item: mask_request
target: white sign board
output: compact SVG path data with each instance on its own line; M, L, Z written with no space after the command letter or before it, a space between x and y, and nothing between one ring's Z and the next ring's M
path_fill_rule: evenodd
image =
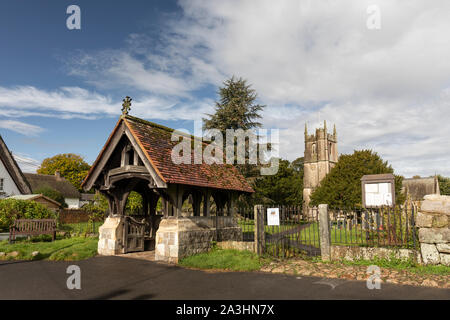
M391 183L368 183L364 185L365 189L365 204L367 207L374 206L391 206L393 201L391 190Z
M267 208L267 225L272 226L278 226L280 225L279 214L279 208Z

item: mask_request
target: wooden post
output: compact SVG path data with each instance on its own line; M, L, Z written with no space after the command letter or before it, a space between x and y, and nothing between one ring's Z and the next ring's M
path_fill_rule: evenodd
M210 192L208 188L204 193L203 211L203 216L205 216L209 217L210 215Z
M328 204L319 204L319 222L320 242L321 254L322 260L327 261L331 260L331 243L330 228L328 212Z
M255 224L254 229L255 237L254 235L255 246L255 250L258 255L260 255L264 253L265 249L265 238L264 221L264 217L263 206L261 205L255 205L254 208L254 222Z

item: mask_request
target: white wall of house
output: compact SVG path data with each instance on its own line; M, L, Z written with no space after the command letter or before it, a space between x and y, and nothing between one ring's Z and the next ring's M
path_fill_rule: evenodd
M0 179L3 179L3 188L0 192L0 197L5 197L15 195L20 195L21 193L17 187L15 183L9 174L6 168L1 160L0 161ZM0 189L1 187L1 182L0 184Z
M80 206L80 199L76 198L66 198L64 199L66 203L70 209L79 208Z

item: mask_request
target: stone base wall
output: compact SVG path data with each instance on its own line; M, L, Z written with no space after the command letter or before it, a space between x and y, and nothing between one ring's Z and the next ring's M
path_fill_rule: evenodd
M161 220L158 231L156 232L155 255L155 260L159 261L163 261L171 263L176 263L183 258L195 254L209 251L211 248L217 232L218 232L221 240L241 240L243 236L241 228L229 217L217 217L222 220L217 224L221 227L216 230L214 226L214 218L206 217L192 217L174 218L170 217Z
M419 229L419 239L422 258L424 263L434 265L441 264L450 266L450 230L449 226L450 216L450 196L430 195L425 196L420 209L416 217L416 225Z
M124 217L108 217L105 221L103 225L99 227L98 254L103 255L114 255L122 253L124 248L123 241L123 237Z
M346 260L350 261L365 260L372 260L376 258L381 259L391 260L392 258L396 259L405 260L412 260L418 263L421 263L421 256L419 252L415 250L409 249L393 249L387 248L367 247L345 246L331 246L331 260Z
M219 242L218 241L217 246L222 249L231 249L236 250L256 252L255 249L255 244L254 242L244 241L222 241L224 242Z

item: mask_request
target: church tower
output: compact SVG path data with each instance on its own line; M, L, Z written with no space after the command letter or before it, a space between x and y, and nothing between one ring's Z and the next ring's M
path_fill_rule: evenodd
M303 192L303 211L306 212L310 202L310 197L315 188L318 187L323 178L328 174L338 161L337 138L336 128L334 125L333 134L329 134L327 131L326 121L324 121L324 128L317 128L315 134L309 135L306 124L305 125L305 140L304 163L304 176L303 183L304 187Z

